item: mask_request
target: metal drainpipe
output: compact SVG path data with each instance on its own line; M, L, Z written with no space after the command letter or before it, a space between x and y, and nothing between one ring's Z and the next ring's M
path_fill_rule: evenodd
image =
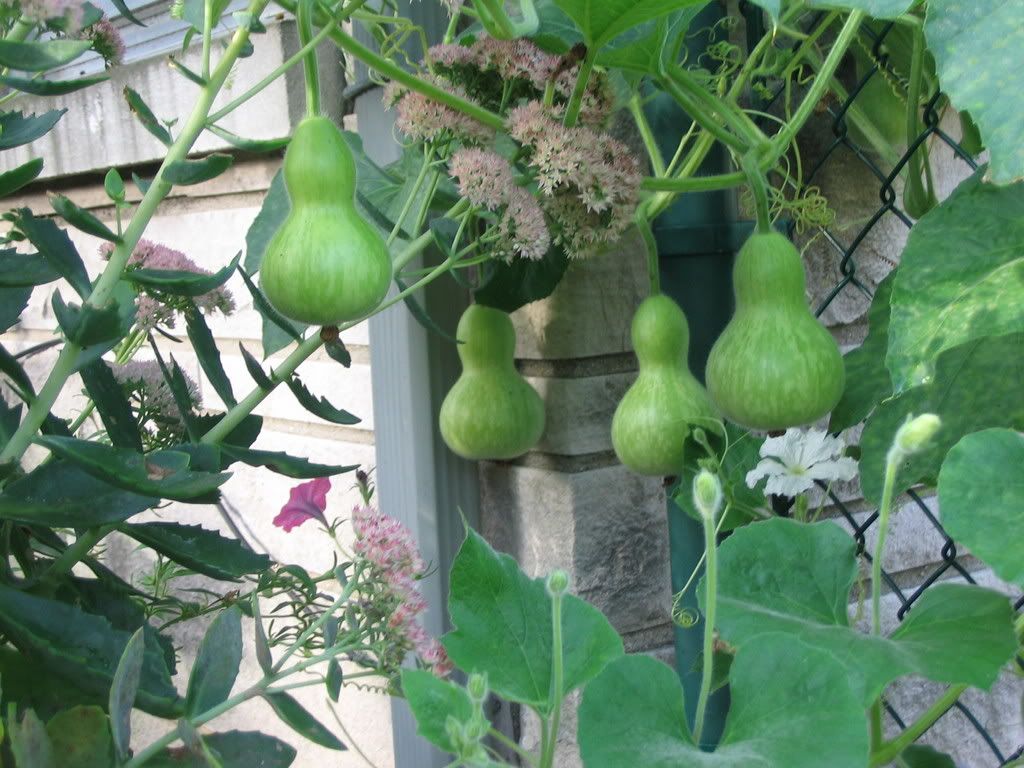
M731 278L733 256L751 226L738 223L735 196L731 191L685 195L655 221L654 232L658 248L662 291L678 302L688 317L691 336L688 364L696 376L703 381L707 357L715 340L730 318L734 305ZM680 591L703 554L703 533L700 525L668 499L668 513L673 593ZM644 109L662 153L671 157L691 121L669 96L659 92ZM700 686L700 671L693 668L701 653L703 624L687 629L675 628L676 668L683 684L688 715L691 724ZM713 745L720 739L728 706L728 690L723 688L710 697L703 741ZM699 171L702 175L728 171L727 153L717 144ZM690 29L708 30L722 17L722 7L713 2L694 21ZM696 62L712 40L709 33L687 37L687 61ZM697 612L697 590L692 587L682 605Z

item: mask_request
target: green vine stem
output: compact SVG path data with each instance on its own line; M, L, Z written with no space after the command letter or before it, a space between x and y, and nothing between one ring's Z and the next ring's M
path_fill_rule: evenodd
M768 188L768 182L764 173L760 168L755 155L751 152L743 157L741 164L752 192L755 204L757 231L762 234L766 234L772 232L772 226Z
M717 97L701 85L689 71L680 66L673 66L663 73L682 91L690 96L698 106L701 112L712 119L719 120L748 145L753 146L767 141L767 137L746 114L743 110L737 107L730 100Z
M639 208L634 218L635 225L643 240L646 252L646 260L651 296L660 294L660 267L658 255L658 246L650 222L643 213L643 209Z
M713 117L699 100L695 94L682 87L673 76L667 74L659 79L659 83L666 92L670 94L686 113L708 133L739 154L745 154L750 148L744 138L735 134Z
M925 42L923 28L915 27L912 32L913 38L911 65L907 96L906 128L908 146L915 140L921 129L919 116L921 91L924 74ZM929 200L933 195L930 164L927 158L927 142L920 145L910 157L907 181L908 189L904 196L915 196L921 200ZM928 185L925 189L925 182L922 178L922 172L927 165Z
M567 106L563 124L568 127L575 126L579 118L585 93L588 86L595 62L597 50L588 50L581 63L574 88Z
M641 98L638 93L634 93L628 103L628 108L643 142L648 155L653 173L655 177L663 177L666 173L666 167L663 155L656 141L649 123L643 110Z
M694 716L693 737L694 743L700 747L713 678L714 666L714 637L717 603L717 533L716 516L721 508L722 500L721 484L717 477L707 470L702 470L695 478L693 484L694 505L699 510L705 537L705 601L704 614L702 679Z
M715 191L729 189L744 184L749 180L747 174L741 171L724 174L701 176L660 178L652 177L645 178L642 183L642 188L646 190L681 193Z
M169 166L184 159L206 124L208 114L216 97L249 39L249 27L243 26L236 30L221 60L207 82L201 89L196 103L180 134L170 147L165 158L124 233L122 240L114 249L107 264L86 301L87 306L99 309L108 305L113 291L120 279L128 260L159 205L171 190L172 184L164 180L164 173ZM21 458L49 413L69 378L76 371L82 349L76 343L67 340L47 379L25 417L0 454L0 464ZM251 0L247 12L258 17L270 0Z
M517 36L514 27L503 8L504 0L473 0L483 23L485 16L495 25L489 31L493 37L509 40Z
M320 115L320 81L316 50L310 43L313 38L312 23L312 17L316 0L300 0L298 11L298 33L300 42L303 48L309 48L303 59L303 63L307 117L315 117Z
M870 768L877 768L888 764L894 760L908 747L912 744L943 716L956 702L968 687L967 685L956 685L950 687L941 697L897 737L871 753Z
M564 693L564 673L562 611L563 599L568 583L568 577L564 572L556 571L550 575L547 581L547 588L552 600L552 681L549 699L550 707L550 724L547 729L540 761L539 768L553 768L560 725L561 712Z
M215 23L215 4L214 0L205 0L204 5L204 17L202 37L202 64L201 73L204 81L208 81L210 77L212 39L213 30Z

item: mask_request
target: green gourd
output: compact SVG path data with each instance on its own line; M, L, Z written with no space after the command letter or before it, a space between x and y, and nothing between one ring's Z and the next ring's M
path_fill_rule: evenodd
M458 351L463 367L462 373L445 398L440 411L440 431L445 442L454 453L471 460L501 460L514 458L526 452L539 441L545 426L544 404L540 396L520 375L514 366L515 332L510 318L505 312L481 305L472 305L463 314L457 327Z
M644 300L634 315L631 328L632 339L639 363L639 375L616 408L612 423L612 442L617 456L626 467L641 475L662 476L680 474L683 468L686 448L692 425L711 426L717 416L707 393L688 368L689 331L685 315L671 298L658 294Z
M796 247L779 233L755 233L745 242L736 259L733 274L736 312L711 350L705 374L709 393L724 416L747 428L772 431L808 424L825 415L835 406L843 392L845 374L843 360L834 338L811 313L806 303L804 268Z
M312 325L331 326L365 316L380 304L387 292L392 278L392 267L388 248L376 229L362 218L355 206L356 170L351 152L340 130L327 117L310 117L301 121L294 133L284 158L284 179L291 203L289 214L268 245L260 269L262 289L273 306L286 317Z

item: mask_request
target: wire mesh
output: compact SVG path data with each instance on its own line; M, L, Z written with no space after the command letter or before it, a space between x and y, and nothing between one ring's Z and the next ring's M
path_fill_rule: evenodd
M942 127L939 106L942 100L941 92L933 92L923 111L923 128L891 168L884 169L874 156L851 137L847 120L849 110L873 78L887 76L900 77L891 65L884 41L896 25L891 23L874 31L865 29L870 41L873 65L852 86L846 100L827 106L831 121L831 139L803 179L805 184L812 184L825 166L841 153L849 153L865 166L878 181L879 206L860 227L846 236L826 226L820 233L838 257L838 280L815 309L819 317L844 291L857 290L869 296L873 293L866 281L858 278L858 252L867 237L885 217L892 215L909 230L915 222L901 206L896 183L916 151L931 140L942 142L972 173L977 167L976 160ZM910 490L909 505L902 508L922 517L922 522L936 533L941 543L936 557L913 588L902 588L893 574L883 569L882 580L898 602L897 620L902 621L925 592L934 584L946 578L959 578L969 583L976 582L965 561L965 556L921 496ZM972 756L972 768L1009 766L1024 757L1024 743L1013 746L997 743L982 717L961 699L954 706L985 745L987 753ZM818 483L837 512L850 526L861 556L870 563L871 557L865 546L867 533L879 518L876 510L859 521L850 505L823 483ZM885 708L894 723L901 729L907 728L907 720L892 701L884 701ZM1024 597L1018 597L1014 604L1017 613L1024 611ZM782 96L785 88L779 87L769 104ZM941 717L931 728L943 729ZM1015 662L1024 671L1024 660L1018 657Z

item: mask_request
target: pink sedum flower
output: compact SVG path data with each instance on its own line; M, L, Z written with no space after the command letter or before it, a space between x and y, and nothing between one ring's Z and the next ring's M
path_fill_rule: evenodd
M324 477L299 484L291 489L289 499L272 522L287 533L311 519L316 520L327 526L325 515L326 505L326 496L331 487L330 478Z
M119 65L123 63L126 52L126 48L120 32L108 18L102 18L84 30L84 37L92 41L94 50L103 58L107 67Z

